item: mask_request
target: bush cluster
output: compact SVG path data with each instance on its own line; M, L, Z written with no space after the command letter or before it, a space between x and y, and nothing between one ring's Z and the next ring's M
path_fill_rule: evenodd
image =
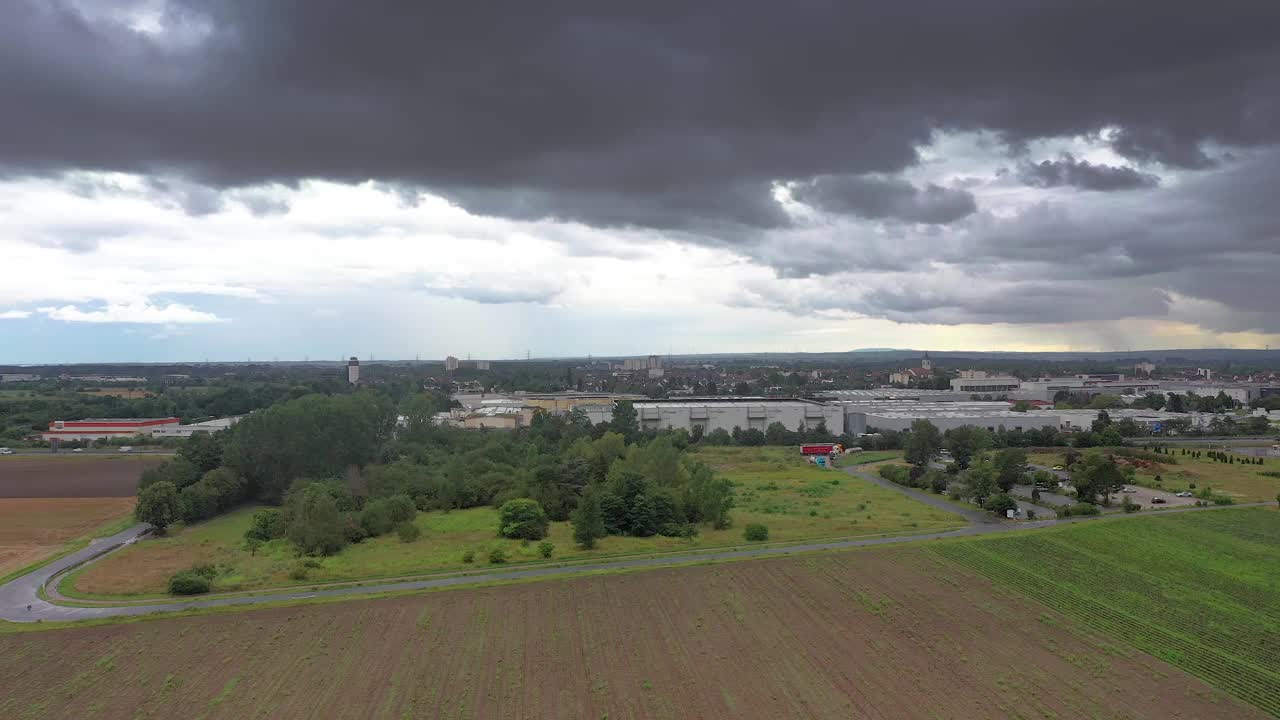
M207 593L211 588L212 580L219 574L214 566L206 564L201 564L174 574L169 580L168 585L169 594L180 595L191 595Z
M744 539L749 542L763 542L768 540L769 536L769 531L766 525L759 523L748 523L744 528Z
M1075 516L1087 516L1098 515L1101 511L1096 505L1089 503L1078 503L1070 506L1063 506L1056 508L1056 513L1059 518Z

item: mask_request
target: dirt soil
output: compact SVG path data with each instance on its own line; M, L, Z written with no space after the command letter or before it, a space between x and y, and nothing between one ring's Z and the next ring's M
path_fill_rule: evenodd
M28 456L16 455L0 459L0 498L111 497L133 497L136 493L137 481L143 470L158 464L169 458L138 456Z
M0 635L0 716L18 718L168 717L176 707L191 717L222 718L798 718L1177 718L1249 720L1266 717L1164 662L1079 629L1062 616L919 549L906 548L734 563L426 594L411 597L260 610L86 628Z
M58 552L66 542L89 534L96 529L131 512L134 504L133 498L110 497L106 498L0 498L0 577Z

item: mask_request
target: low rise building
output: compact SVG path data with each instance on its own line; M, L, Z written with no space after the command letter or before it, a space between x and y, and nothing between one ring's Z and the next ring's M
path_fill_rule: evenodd
M465 416L461 423L464 428L471 429L514 429L528 426L538 409L530 406L518 405L487 405L476 409Z
M1009 376L989 376L983 371L963 371L959 378L955 378L950 381L952 391L980 394L999 394L1013 392L1019 390L1021 382L1018 378Z
M640 429L672 429L683 428L691 432L697 427L706 432L722 429L731 432L734 428L766 430L773 422L778 422L792 432L804 427L810 429L822 424L832 433L839 434L843 428L844 416L840 405L800 399L748 398L730 398L693 398L675 401L666 400L634 402Z
M177 427L180 423L180 419L175 417L167 418L90 418L73 421L56 420L49 423L48 430L39 434L42 439L48 441L92 441L102 439L124 438L142 435L150 438L158 431L168 427Z

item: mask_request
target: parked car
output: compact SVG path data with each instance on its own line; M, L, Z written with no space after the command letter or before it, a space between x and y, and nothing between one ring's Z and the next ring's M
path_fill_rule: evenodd
M1065 467L1062 465L1056 465L1052 467L1052 470L1057 471L1064 471Z
M71 450L71 452L76 453L80 453L84 452L84 448L75 448Z
M1186 498L1193 497L1193 493L1186 491L1176 492L1175 495L1177 497L1181 497Z
M1153 504L1163 504L1167 502L1163 497L1156 496L1152 498L1150 502Z
M1125 493L1135 493L1138 491L1134 488L1130 487L1128 487L1127 486L1122 488L1122 492Z
M119 448L119 452L124 453L129 453L133 451L133 446L123 446Z
M13 450L7 447L0 447L0 455L10 455L15 454Z

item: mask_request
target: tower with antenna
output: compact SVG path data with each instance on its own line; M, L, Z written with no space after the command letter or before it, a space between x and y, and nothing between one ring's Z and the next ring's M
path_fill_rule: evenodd
M360 369L360 364L358 358L355 356L351 356L347 365L347 379L350 384L355 385L359 383Z

